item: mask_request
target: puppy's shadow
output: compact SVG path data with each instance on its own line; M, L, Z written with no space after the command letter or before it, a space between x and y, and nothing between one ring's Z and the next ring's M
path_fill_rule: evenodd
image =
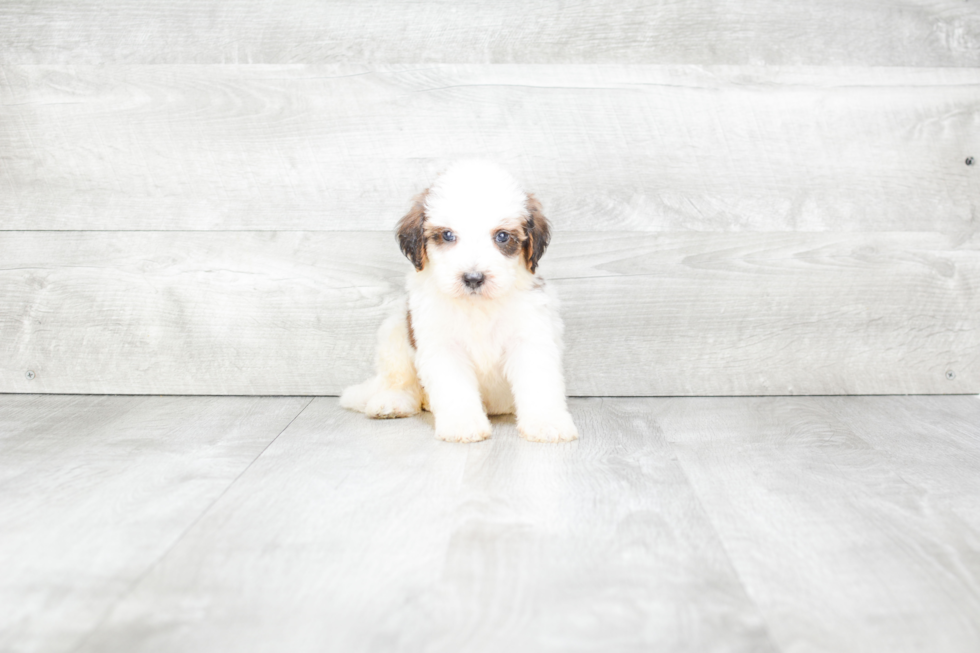
M519 435L517 427L516 415L512 414L490 416L492 434L490 438L479 442L462 444L461 446L472 447L489 446L495 441L511 441L534 447L543 446L550 450L557 447L576 449L579 445L579 440L566 443L548 443L528 442ZM413 420L413 425L421 427L420 431L431 437L435 427L434 415L428 411L423 411L407 419ZM448 444L460 445L460 443L450 443Z
M490 419L493 431L491 438L475 443L466 443L470 446L476 446L486 444L499 437L520 439L516 425L516 416L513 414L490 416ZM434 417L431 412L425 410L409 419L417 420L428 427L430 433L434 432L435 424Z
M516 417L514 414L508 414L506 415L499 415L490 417L491 424L493 425L495 435L498 433L505 433L517 436Z

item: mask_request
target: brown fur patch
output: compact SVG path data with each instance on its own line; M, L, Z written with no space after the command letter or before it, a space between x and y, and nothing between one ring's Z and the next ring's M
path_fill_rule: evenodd
M417 270L422 270L427 261L425 237L425 210L424 205L429 189L427 189L414 198L413 207L399 222L396 229L396 233L401 251L413 264Z
M442 236L443 232L448 230L444 227L426 224L424 231L424 236L426 241L438 246L452 246L456 241L446 242Z
M493 232L494 243L501 252L506 256L511 257L516 255L522 248L522 231L516 228L511 229L498 229ZM502 244L496 241L496 236L502 230L510 235L508 241Z
M531 194L527 194L526 207L529 214L524 226L525 238L522 243L526 266L530 272L535 273L538 262L545 251L550 241L550 224L543 214L540 201Z
M409 309L407 312L407 328L410 346L414 349L417 349L416 341L412 324L412 317L411 312Z

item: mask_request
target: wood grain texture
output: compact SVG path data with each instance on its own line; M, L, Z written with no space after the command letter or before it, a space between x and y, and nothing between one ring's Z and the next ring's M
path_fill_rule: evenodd
M27 0L6 0L0 10L0 62L31 63L315 63L356 61L387 63L697 63L854 65L969 66L980 65L980 19L973 3L948 0L903 0L892 2L829 0L816 5L763 0L730 2L663 0L656 2L561 1L517 2L439 1L414 2L293 0L274 8L258 0L208 2L149 0L106 3L95 0L38 3Z
M980 568L976 544L980 499L980 401L975 397L884 397L573 399L570 405L583 439L558 446L520 441L511 419L495 419L493 439L469 446L435 441L430 416L378 422L338 408L334 399L307 399L0 396L0 552L5 563L0 586L0 647L11 652L381 651L861 651L974 652L980 644Z
M388 230L411 202L453 158L469 156L496 158L543 200L547 214L565 229L660 231L928 231L975 234L980 223L980 166L965 166L968 155L980 159L980 69L820 68L504 65L139 66L4 66L0 68L0 229L219 229Z
M571 402L584 439L566 445L544 446L519 440L512 420L496 420L492 440L467 447L435 441L430 418L376 422L338 408L336 400L320 398L314 402L116 608L78 651L468 651L774 651L764 624L745 595L670 450L642 406L583 399Z
M542 263L542 272L561 296L566 327L566 376L570 395L671 395L973 393L980 391L980 252L980 241L929 233L636 234L558 232ZM0 392L170 393L187 394L333 394L371 374L375 330L386 315L401 304L403 278L410 267L397 250L390 232L9 232L0 243Z
M234 480L310 401L304 398L209 398L18 396L0 394L0 558L4 566L0 582L0 650L10 653L72 650L115 603L154 566Z
M976 546L975 534L980 533L980 422L980 401L962 401L938 397L883 398L872 403L844 401L827 402L840 421L883 456L889 466L904 479L919 490L924 511L931 513L953 514L972 529L973 534L960 542L972 548L974 561L980 548ZM980 573L980 564L971 560L970 568Z
M960 507L980 504L977 483L961 480L977 476L980 450L976 397L888 398L850 397L846 398L757 398L654 400L646 403L677 455L751 597L758 602L778 648L789 651L920 651L971 652L980 648L980 564L977 555L976 511L964 516ZM914 461L909 455L913 449L924 458Z

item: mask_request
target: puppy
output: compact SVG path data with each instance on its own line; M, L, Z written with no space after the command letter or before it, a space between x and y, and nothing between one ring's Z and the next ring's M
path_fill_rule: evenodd
M439 176L431 187L415 198L414 205L396 226L400 248L414 266L407 279L408 303L383 323L379 333L375 377L344 391L339 404L375 418L406 417L427 409L434 414L436 438L453 442L477 442L491 435L489 415L516 414L519 434L527 441L560 442L577 439L577 430L567 409L561 356L563 327L556 297L535 270L549 243L550 230L537 199L525 193L509 174L490 162L460 160Z

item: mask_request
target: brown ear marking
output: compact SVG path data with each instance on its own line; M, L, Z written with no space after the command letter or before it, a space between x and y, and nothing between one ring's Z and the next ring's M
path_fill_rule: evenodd
M414 198L412 208L406 215L402 217L397 226L396 232L400 248L403 253L413 264L416 270L422 271L427 260L424 229L425 213L424 203L429 190L428 188Z
M550 224L543 214L540 201L531 194L527 194L526 206L528 213L524 228L525 238L523 245L523 251L527 268L531 273L535 272L539 260L544 253L550 241Z

